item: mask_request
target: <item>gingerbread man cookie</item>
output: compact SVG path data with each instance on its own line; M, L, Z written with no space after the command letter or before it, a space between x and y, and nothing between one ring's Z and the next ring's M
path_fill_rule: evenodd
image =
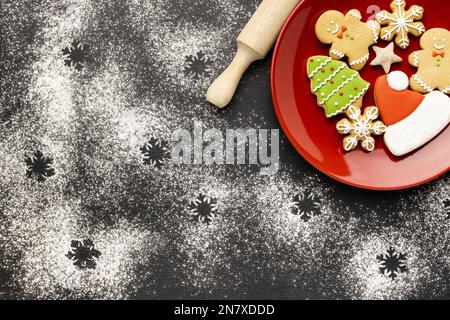
M358 10L351 10L345 15L338 11L331 10L323 13L316 23L315 30L317 38L324 44L331 44L330 55L334 60L341 60L347 55L350 67L355 70L359 71L365 66L369 59L369 47L376 43L379 37L380 27L379 23L375 21L369 21L365 23L361 21L362 17Z
M371 135L381 135L385 133L387 128L383 122L377 121L379 114L378 107L369 107L365 109L364 114L362 114L360 109L353 106L350 106L347 112L348 119L344 119L338 122L336 126L339 133L346 136L343 142L344 150L348 152L354 150L360 142L362 148L369 152L375 151L375 140Z
M429 93L436 89L441 91L446 94L450 94L450 31L445 29L437 28L427 31L422 37L420 43L421 47L423 50L412 53L409 57L409 63L413 66L418 68L418 72L410 79L411 88L415 91L422 93Z
M395 37L395 42L400 48L405 49L409 47L410 43L408 35L410 34L417 37L422 35L425 31L424 25L419 21L423 18L424 10L422 7L415 5L408 10L406 10L406 2L403 0L394 0L391 4L392 14L386 11L382 11L376 15L376 20L382 25L388 25L381 29L381 40L390 41Z

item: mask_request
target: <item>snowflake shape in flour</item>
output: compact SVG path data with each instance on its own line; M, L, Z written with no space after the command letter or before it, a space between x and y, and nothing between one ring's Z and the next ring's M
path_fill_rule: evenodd
M64 59L64 62L66 66L73 68L78 71L82 70L87 59L88 47L83 45L80 41L73 41L70 45L62 50Z
M203 77L211 75L211 60L201 51L193 55L187 56L185 60L186 65L184 71L187 76L195 80L199 80L202 76Z
M152 137L144 146L140 148L142 154L144 159L144 164L159 169L169 161L170 157L169 144L167 141L159 139Z
M399 275L408 271L408 269L406 265L407 261L407 255L396 251L394 248L390 247L386 253L377 256L378 266L379 264L379 270L382 274L387 276L393 280L395 280Z
M388 25L381 29L381 40L391 41L396 36L395 42L400 48L405 49L411 44L408 35L411 34L417 37L422 35L425 31L423 23L417 21L421 20L425 11L422 7L415 5L408 10L406 10L406 2L403 0L394 0L391 5L392 13L385 11L379 12L376 16L376 20L382 25Z
M444 201L444 210L446 214L447 220L450 220L450 198L445 200Z
M349 152L355 149L360 142L363 149L369 152L373 151L375 148L375 140L371 135L381 135L386 132L387 128L382 121L373 122L378 119L379 113L378 108L374 107L367 107L364 112L364 114L361 114L361 110L354 106L350 106L347 112L348 119L344 119L338 122L336 127L339 133L348 136L344 138L343 144L345 151Z
M300 217L303 221L307 222L312 219L312 218L321 214L321 202L316 195L308 191L298 194L293 197L293 203L291 209L292 214Z
M27 167L27 171L26 173L28 178L35 179L40 182L44 182L51 176L55 175L55 170L53 167L53 158L46 156L44 156L42 152L38 150L34 154L33 156L27 157L25 158L25 162Z
M89 239L85 240L71 240L71 247L69 251L65 256L72 261L74 265L81 269L95 269L97 265L97 261L101 254L100 251L96 250L94 247L93 241Z
M193 217L194 220L199 222L208 224L212 222L215 218L217 214L217 200L213 198L207 196L203 194L199 194L197 198L192 201L189 205L188 214Z

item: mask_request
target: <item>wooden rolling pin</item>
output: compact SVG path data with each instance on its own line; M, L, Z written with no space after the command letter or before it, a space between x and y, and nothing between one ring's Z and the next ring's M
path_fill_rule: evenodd
M238 37L237 40L237 46L238 50L234 59L226 70L214 82L209 88L206 96L206 100L220 108L222 108L229 104L234 94L242 76L252 62L262 59L265 57L274 44L283 25L292 11L301 0L263 0L259 7Z

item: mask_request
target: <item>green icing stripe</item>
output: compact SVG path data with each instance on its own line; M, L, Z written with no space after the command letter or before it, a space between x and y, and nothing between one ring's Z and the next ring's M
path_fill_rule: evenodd
M309 74L308 77L310 78L315 77L313 76L329 63L333 60L330 58L326 58L324 62L323 62L315 69L314 70L314 71ZM313 59L321 59L319 58L310 58Z
M324 67L329 63L333 60L332 59L328 57L329 58L326 58L324 62L319 65L315 70L308 75L309 78L311 78L316 74ZM318 58L311 58L314 59L320 59Z
M345 96L349 96L353 92L352 88L356 85L360 85L363 89L357 93L359 94L353 96L349 102L343 106L338 104L340 99L332 99L327 102L325 106L326 114L329 118L333 117L341 113L347 109L351 105L356 101L362 97L368 90L370 86L370 83L367 83L361 79L357 78L350 83L345 90L342 90ZM338 102L337 107L334 103Z
M342 64L336 71L323 81L317 86L313 89L313 93L317 92L317 91L325 85L331 80L336 77L337 74L346 68L346 65L344 64Z
M352 81L356 79L358 76L355 72L352 76L348 77L345 78L345 80L338 84L337 88L332 91L328 94L326 98L321 101L320 100L320 104L324 104L325 103L329 100L336 94L343 89L347 85Z

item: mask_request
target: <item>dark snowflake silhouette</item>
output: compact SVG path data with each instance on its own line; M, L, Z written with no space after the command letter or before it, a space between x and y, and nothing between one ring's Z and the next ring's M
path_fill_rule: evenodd
M140 150L144 158L143 162L146 165L157 168L160 168L168 162L170 158L169 143L164 140L153 138L151 138L149 142L147 142L144 146L140 148Z
M387 276L394 280L399 276L397 275L407 272L408 270L406 263L407 263L407 255L396 251L392 246L387 250L387 254L382 254L377 256L377 260L379 265L379 269L382 274Z
M194 220L199 222L208 224L212 222L216 218L217 214L217 200L213 198L206 196L200 193L199 196L189 204L189 212L188 210L189 215L193 217Z
M33 156L27 157L26 156L25 160L27 167L27 177L30 178L35 179L40 182L44 182L48 178L55 175L55 170L53 167L53 158L46 156L44 156L42 152L38 150L34 154Z
M444 206L446 213L447 220L450 220L450 197L448 200L447 198L444 202Z
M88 240L71 240L71 247L66 256L68 258L72 261L74 265L81 269L96 269L97 261L101 254L100 251L96 250L92 240L86 239Z
M67 47L62 50L64 59L64 62L66 66L73 68L78 71L82 70L87 60L88 50L89 48L78 41L73 41L70 46Z
M296 195L293 198L293 204L291 210L293 214L299 216L303 221L307 222L312 219L312 218L321 214L321 202L316 195L311 192L307 191Z
M186 56L185 61L185 67L184 71L187 76L195 80L199 80L201 76L202 77L211 75L211 60L201 51L194 55Z

